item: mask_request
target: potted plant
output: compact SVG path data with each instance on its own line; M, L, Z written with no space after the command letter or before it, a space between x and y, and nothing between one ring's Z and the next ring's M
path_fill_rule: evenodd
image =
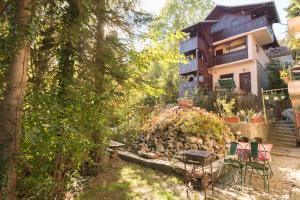
M191 91L187 90L186 90L184 94L184 97L180 98L177 99L177 102L180 107L190 107L194 106L194 101L193 103L192 95L193 95Z
M240 110L237 114L237 115L239 118L241 122L247 123L247 119L246 112L245 110Z
M224 121L226 122L233 123L239 123L240 119L235 114L234 116L233 112L235 105L235 99L230 99L230 101L226 95L222 96L223 95L218 95L218 96L215 103L214 104L218 112L224 117Z
M281 100L284 100L286 97L284 93L282 91L279 95Z
M191 107L195 104L193 104L193 100L188 98L179 98L178 97L177 102L180 107Z
M246 121L249 122L250 122L251 118L254 116L255 112L253 109L250 109L246 111Z
M272 96L274 101L278 101L279 99L279 97L275 92Z
M263 96L265 97L264 98L265 100L269 100L269 95L267 94Z
M264 121L264 119L262 115L260 114L254 114L252 118L250 119L250 123L263 123Z

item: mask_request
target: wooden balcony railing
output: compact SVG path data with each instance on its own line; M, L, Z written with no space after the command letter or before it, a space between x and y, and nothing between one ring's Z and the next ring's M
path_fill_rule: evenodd
M198 81L196 80L194 81L182 83L179 86L179 97L185 97L186 95L190 95L194 93L198 86Z
M240 60L249 58L248 57L248 48L244 48L246 49L243 49L231 52L226 54L220 55L215 57L215 65L225 64L227 63L234 62Z
M180 64L180 66L179 71L180 75L184 75L192 73L197 71L198 69L198 59L195 58L195 59L189 61L189 63L185 64Z
M228 28L225 29L213 35L214 39L215 42L221 40L237 35L251 31L265 26L269 27L269 25L270 25L266 16L263 16L256 18L248 22L243 23L234 27Z
M183 53L191 51L198 48L198 38L196 37L192 37L194 38L191 38L180 43L180 53Z

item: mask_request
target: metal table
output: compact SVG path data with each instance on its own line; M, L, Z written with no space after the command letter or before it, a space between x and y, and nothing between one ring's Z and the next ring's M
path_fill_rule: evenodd
M206 190L211 184L212 188L212 192L214 193L214 185L213 180L212 167L213 153L209 152L210 151L192 150L188 150L183 152L183 157L185 172L185 181L187 188L187 195L189 199L189 190L191 191L196 188L197 189L203 189L205 198L206 200ZM204 166L205 166L210 164L210 168L209 172L205 171ZM187 170L187 164L193 165L191 170ZM190 182L192 186L191 188L190 186Z

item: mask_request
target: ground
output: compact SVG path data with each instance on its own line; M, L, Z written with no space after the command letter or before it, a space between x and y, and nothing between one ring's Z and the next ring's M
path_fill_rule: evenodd
M89 187L81 194L79 199L86 200L96 200L100 199L107 200L161 200L186 199L186 189L181 179L173 175L167 174L138 165L126 162L116 158L112 163L112 168L109 170L99 174L98 176L92 179ZM255 176L252 179L252 186L248 187L248 177L246 180L246 184L243 191L241 191L238 181L235 183L225 178L220 178L216 184L214 195L209 190L209 199L238 199L242 200L251 199L263 199L267 200L284 199L290 199L292 188L300 188L300 158L273 155L271 163L274 173L270 181L270 193L264 192L263 185L263 181L261 177ZM199 193L195 192L194 197L199 197ZM203 199L202 193L199 198Z

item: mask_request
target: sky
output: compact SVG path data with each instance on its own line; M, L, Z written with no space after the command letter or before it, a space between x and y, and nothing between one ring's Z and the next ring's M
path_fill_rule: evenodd
M287 8L290 2L290 0L274 0L279 16L282 24L277 24L273 24L273 28L276 35L278 39L281 39L285 37L287 30L287 26L285 25L281 25L283 24L287 24L286 14L285 8ZM141 0L141 7L145 10L153 14L159 14L159 12L163 5L165 1L166 0ZM259 3L269 1L267 0L212 0L216 3L215 4L231 6L233 5L237 5L253 3Z

